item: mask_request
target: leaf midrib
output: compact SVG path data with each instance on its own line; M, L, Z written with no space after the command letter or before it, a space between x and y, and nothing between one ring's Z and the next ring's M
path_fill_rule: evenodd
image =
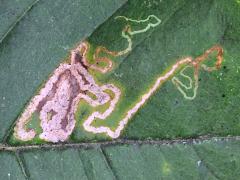
M240 140L240 136L228 136L224 137L218 136L201 136L194 138L181 139L181 138L177 139L161 140L135 140L119 139L106 141L98 142L90 142L70 143L56 143L58 144L51 143L35 145L19 145L17 146L5 144L0 144L0 152L3 151L7 151L12 152L29 150L40 149L54 149L73 148L84 149L91 148L104 147L118 145L142 145L146 144L151 145L173 145L182 144L187 145L196 144L200 144L207 141L222 141L220 142L227 141L238 141Z

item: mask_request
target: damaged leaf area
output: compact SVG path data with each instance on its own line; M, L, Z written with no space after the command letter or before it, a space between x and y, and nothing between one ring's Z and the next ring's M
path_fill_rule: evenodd
M128 47L124 50L117 52L111 51L104 47L98 47L93 56L95 61L94 64L90 64L86 56L89 50L90 45L86 42L82 42L76 49L71 52L71 64L62 63L54 72L54 73L47 82L38 95L33 98L18 120L15 128L14 129L14 134L15 138L24 141L32 140L36 136L36 132L32 129L27 129L26 126L34 113L39 117L42 130L42 133L38 136L43 140L53 142L66 141L71 134L76 124L75 115L78 106L81 99L85 101L93 107L99 106L110 102L109 107L102 113L96 111L91 114L83 124L86 131L94 133L104 133L113 138L119 137L120 133L131 117L147 99L144 99L128 112L126 117L118 123L117 129L113 131L108 127L103 127L103 126L96 128L91 125L94 119L97 118L104 120L114 111L116 104L120 98L121 92L119 88L112 84L107 84L100 87L89 73L89 68L104 73L105 73L111 70L113 65L112 60L106 57L99 57L102 51L109 55L116 56L121 56L130 52L132 48L132 43L131 36L148 31L152 27L154 27L160 24L161 20L154 15L150 15L144 20L135 20L122 16L115 17L139 23L142 22L148 22L146 27L140 30L132 31L130 26L128 25L122 30L122 37L126 39L128 43ZM112 91L114 97L111 99L110 95L103 91ZM154 24L149 22L149 18L154 18L157 22ZM101 62L107 63L106 67L98 66ZM88 93L92 94L94 98L90 97Z
M240 50L240 0L128 0L60 0L54 1L32 0L2 0L0 4L0 160L0 179L36 180L41 179L101 180L164 179L196 180L203 179L237 179L240 175L240 115Z
M113 111L114 107L120 96L120 90L112 84L107 84L100 87L94 80L92 76L88 72L87 68L88 68L85 57L86 51L85 43L82 43L76 50L72 51L71 58L71 64L61 64L55 71L44 87L40 92L40 94L34 97L19 119L15 128L15 137L20 140L27 141L32 139L36 136L34 130L26 130L25 126L34 112L37 113L41 121L41 126L43 131L39 136L41 139L52 142L65 141L73 131L76 122L74 116L81 98L94 107L101 105L111 101L109 110L101 115L95 115L98 117L102 117L102 119ZM110 96L103 91L111 90L114 94L114 98L110 101ZM93 99L87 95L87 91L95 95L96 99Z
M197 131L199 135L211 133L211 127L215 129L212 134L237 134L239 126L234 126L233 121L229 124L233 127L224 129L223 123L227 121L222 114L215 111L214 107L224 105L226 100L233 96L223 92L226 84L227 86L237 74L226 70L231 69L233 57L228 46L229 40L225 40L227 36L228 28L224 29L229 23L229 18L219 18L223 7L216 3L200 3L186 4L184 0L172 3L171 9L166 9L170 3L160 2L148 7L148 11L141 15L137 15L137 12L146 7L148 3L144 3L135 10L136 3L132 2L127 3L114 14L92 34L87 38L76 45L70 52L70 56L56 68L37 93L27 104L20 114L7 139L11 143L41 143L45 141L52 142L74 142L90 140L102 140L115 139L120 137L133 138L168 138L193 136ZM185 9L199 5L201 9L200 16L182 29L173 30L172 26L180 26L173 18L182 12L193 14L191 12L181 10L181 7ZM193 130L190 125L179 124L179 121L192 122ZM237 90L236 85L231 85L233 95ZM209 12L208 18L204 21L201 17ZM174 123L178 123L180 128L174 126L170 129ZM132 9L131 13L125 12L124 9ZM211 24L215 24L215 29L211 30ZM179 46L175 43L185 43L185 45ZM194 30L197 22L198 33ZM206 8L213 6L213 11ZM236 102L231 102L227 107L232 105ZM203 39L209 39L208 44ZM108 29L115 29L114 33ZM179 37L175 41L171 38ZM235 108L233 114L238 113ZM219 96L220 93L221 99L213 96ZM180 18L182 23L186 21Z
M189 86L184 85L177 77L172 78L172 82L183 95L186 100L194 100L197 94L199 74L200 67L205 71L210 72L221 68L223 57L223 49L219 46L212 47L203 54L195 59L188 57L179 60L165 71L144 94L140 94L141 98L122 115L120 114L121 119L113 119L116 123L116 127L103 126L96 127L92 124L95 119L103 121L113 113L120 98L121 90L112 84L105 84L101 86L96 83L93 76L90 75L89 70L93 70L98 71L103 74L112 70L113 66L112 60L105 55L109 55L115 57L121 56L130 53L132 49L132 36L138 34L147 32L151 28L158 26L162 22L156 15L149 15L146 19L140 20L136 20L122 16L115 17L115 19L123 18L124 20L137 23L147 23L143 29L133 30L129 23L122 31L122 37L126 39L128 44L126 49L119 51L111 51L106 48L101 46L97 47L93 56L93 65L87 58L87 53L89 52L90 46L88 42L82 42L76 49L71 52L71 60L70 64L62 63L55 71L38 95L33 98L18 120L13 132L16 139L24 141L32 140L36 136L36 132L32 129L27 129L26 124L31 120L31 116L35 113L39 117L42 132L39 136L40 139L52 142L66 141L72 133L76 123L75 116L81 99L92 107L100 106L109 103L109 107L103 112L95 111L84 120L83 125L84 130L96 134L104 133L111 138L118 138L130 120L161 85L175 74L182 67L181 75L189 80ZM204 62L211 53L217 51L215 66L209 68ZM193 79L182 72L189 67L194 68ZM193 88L193 97L188 97L182 88L188 90ZM103 91L112 91L113 95L112 100L108 93ZM150 19L154 19L155 23L151 22ZM98 64L105 63L103 67ZM105 53L104 57L99 55ZM94 97L89 96L90 92Z
M179 85L185 86L178 80L173 81L185 98L191 100L195 98L198 87L198 72L201 64L203 69L210 72L219 69L223 60L223 51L221 47L215 46L208 50L201 56L193 60L191 57L184 58L178 61L164 74L160 76L148 92L142 96L141 100L134 105L134 107L128 110L127 114L118 124L118 125L113 132L109 127L103 126L96 128L91 125L95 118L105 120L114 111L116 104L119 100L121 93L120 89L112 84L107 84L100 87L94 80L94 78L89 74L88 69L94 67L94 69L104 73L112 68L111 60L102 58L103 59L96 59L96 63L105 60L108 64L107 68L102 69L102 68L95 65L90 65L85 57L89 48L89 44L83 41L71 54L71 64L61 64L55 71L44 87L37 96L34 97L26 109L18 120L14 131L14 136L18 139L24 141L32 140L36 134L33 130L26 130L26 125L30 119L33 113L37 113L40 119L43 132L39 135L40 139L51 142L66 141L71 134L75 126L76 122L74 115L76 114L78 104L81 99L85 101L93 107L99 106L111 102L105 112L101 113L97 111L92 113L83 124L84 129L89 132L96 133L105 133L112 138L118 138L121 132L130 119L160 86L163 82L167 80L181 67L187 64L194 68L194 79L195 83L194 92L194 96L191 98L186 97L182 89L180 89ZM208 55L217 50L217 59L214 67L208 67L203 63ZM114 95L112 99L108 93L103 91L111 90ZM118 55L123 53L114 53L108 50L104 50L110 54ZM93 94L95 98L94 99L86 93L88 92ZM127 50L122 51L127 53Z

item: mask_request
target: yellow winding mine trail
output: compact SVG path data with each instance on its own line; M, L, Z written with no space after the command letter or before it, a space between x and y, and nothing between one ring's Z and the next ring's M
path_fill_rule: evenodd
M86 131L96 134L100 133L104 133L112 138L118 138L129 121L161 85L173 76L172 81L179 91L183 94L184 98L191 100L195 98L197 93L199 70L202 69L208 72L219 69L223 60L223 49L216 45L209 49L202 55L194 59L190 56L179 60L169 68L169 70L157 78L157 79L149 90L141 96L140 100L130 109L126 113L123 119L120 120L114 131L107 126L94 127L92 124L94 120L99 120L103 121L112 114L121 96L121 90L113 84L108 84L100 85L95 82L94 78L89 72L89 68L104 73L111 71L113 63L109 57L100 57L100 53L104 53L113 56L121 56L132 50L132 36L136 34L143 33L154 27L158 26L162 21L155 16L150 14L147 19L141 20L135 20L118 15L117 19L121 18L127 21L139 23L148 21L152 18L155 23L149 23L145 28L133 31L128 24L122 31L122 37L127 40L128 44L126 49L119 51L110 51L105 47L99 46L96 50L93 56L95 64L88 64L87 54L90 48L88 42L81 42L79 46L71 52L71 63L61 63L37 95L33 97L24 111L17 120L14 130L14 137L25 142L31 140L36 136L36 132L32 129L27 129L26 126L31 119L33 113L37 113L41 121L40 125L43 131L39 136L42 140L53 142L66 141L72 133L76 123L74 115L76 113L79 102L82 100L86 101L90 106L94 107L109 103L109 107L103 113L95 111L84 121L83 126ZM212 52L217 52L215 67L209 67L203 63ZM180 73L181 76L189 80L189 87L181 82L177 77L173 77L176 72L184 67ZM194 85L192 78L184 74L184 69L194 67ZM187 96L184 90L193 89L195 95L191 96ZM100 67L97 63L102 62L108 63L105 67ZM112 98L106 90L110 91L115 95ZM93 99L89 93L94 95L97 98Z
M153 94L163 83L164 82L173 76L179 68L183 65L188 65L193 66L194 70L194 74L195 82L197 82L198 83L199 69L202 64L212 52L217 51L217 59L214 67L208 67L208 69L215 70L215 69L219 69L223 60L223 49L219 46L213 46L213 47L206 51L203 55L198 57L195 59L188 57L181 59L178 61L173 65L171 67L167 72L162 75L158 77L154 84L148 91L148 92L143 95L142 96L140 101L135 104L133 108L132 108L127 112L125 116L118 124L117 128L113 131L108 127L105 126L95 127L91 125L93 121L97 118L104 120L111 114L106 114L106 116L96 111L96 112L92 113L83 124L84 129L89 132L91 132L95 134L100 133L105 133L112 138L117 138L119 137L121 132L127 124L129 121ZM110 111L112 112L115 106L115 103L114 106L110 106L108 110L106 111ZM206 71L206 66L207 65L203 66ZM195 86L198 87L198 84Z

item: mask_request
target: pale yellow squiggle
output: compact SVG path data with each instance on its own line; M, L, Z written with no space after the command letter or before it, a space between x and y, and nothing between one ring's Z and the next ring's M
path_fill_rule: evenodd
M38 95L33 98L25 110L18 119L14 131L14 136L18 139L25 141L31 140L35 137L36 133L33 129L26 129L26 125L30 120L31 117L34 112L39 111L40 115L41 125L43 131L39 136L41 139L52 142L65 141L72 132L75 125L74 112L76 112L78 103L80 99L84 99L89 104L93 107L105 104L110 101L110 106L104 113L94 112L91 117L104 119L112 113L120 97L121 92L117 87L112 84L108 84L101 86L97 85L91 75L87 71L84 66L97 70L103 73L108 72L112 66L112 60L103 57L101 60L107 62L109 66L102 68L97 66L96 64L90 65L86 58L86 54L89 48L89 44L86 42L82 42L76 49L72 51L71 64L62 63L54 72L54 73L47 82ZM149 23L147 27L141 30L136 31L132 31L129 25L122 32L122 37L128 41L128 46L125 50L117 52L113 52L101 47L97 52L99 53L101 49L114 56L119 56L127 53L132 50L132 41L130 36L145 32L152 27L157 26L161 22L160 21L156 24ZM70 73L73 77L77 79L77 82L81 91L89 91L97 96L97 100L95 100L83 93L74 96L72 103L71 111L68 109L71 93L69 92L70 82L65 71ZM59 85L52 99L45 102L46 101L42 101L52 94L54 84L59 82ZM61 118L62 119L66 117L69 120L65 130L61 128L62 124ZM114 98L110 100L110 96L103 91L108 90L114 92ZM145 20L140 21L129 19L127 17L127 21L141 22L145 22L149 20L151 16L150 16ZM82 55L79 62L77 61L79 53ZM42 110L38 110L42 103L44 103ZM88 81L88 85L83 84L84 81ZM97 60L96 53L95 53L93 58ZM59 78L62 73L64 78L60 79ZM49 113L52 115L49 117Z
M132 41L132 36L134 36L134 35L147 32L151 27L153 28L157 26L161 23L161 20L157 17L154 15L149 15L146 19L142 20L136 20L128 18L124 16L118 16L114 18L116 19L120 19L122 18L126 20L127 21L139 23L146 22L150 20L150 18L154 18L156 21L156 23L149 23L145 28L138 30L132 31L131 26L129 25L125 26L125 27L122 31L121 36L125 39L127 40L128 44L127 48L123 50L117 51L112 51L108 50L106 47L98 46L93 56L93 60L94 58L96 62L95 64L89 65L92 69L96 70L102 73L106 73L107 72L111 69L113 64L112 63L111 59L110 59L106 57L99 57L99 54L102 52L115 57L124 55L130 52L132 49L133 42ZM101 62L106 62L108 65L105 67L99 67L96 63Z
M149 23L145 28L138 30L132 31L131 27L130 26L126 26L124 30L122 32L122 37L126 39L128 42L128 47L124 50L119 52L118 55L120 56L126 54L132 50L132 40L130 36L129 35L133 36L134 35L144 33L148 31L151 27L153 28L157 26L161 23L161 21L157 16L153 15L149 15L146 19L141 20L137 20L133 19L123 16L119 16L115 17L115 19L119 19L122 18L126 20L127 21L139 23L145 22L149 21L151 17L155 19L158 22L154 23Z
M211 72L219 69L221 66L223 59L223 49L219 46L216 45L209 49L202 55L198 57L191 63L194 70L194 77L193 75L194 81L194 89L193 86L193 81L191 77L184 74L185 69L191 67L189 66L185 67L180 73L181 76L188 79L189 81L189 86L186 85L182 82L176 77L173 77L172 79L172 83L176 86L179 91L184 97L184 98L188 100L192 100L195 99L199 85L199 69L201 68L206 71L209 72ZM217 52L215 65L210 67L205 64L201 64L204 60L205 62L207 58L213 51L216 51ZM193 87L193 96L188 96L185 90L188 90L192 89Z
M185 74L184 73L184 72L186 69L191 67L192 66L187 66L180 71L180 75L185 78L188 79L189 83L189 85L188 86L181 81L180 82L179 78L175 77L172 78L172 83L174 84L184 97L185 99L192 100L196 97L197 93L198 85L196 78L194 81L195 82L194 84L194 88L193 85L193 81L191 77ZM189 90L193 89L193 94L192 96L188 96L186 92L182 89L184 88L185 90Z
M93 78L81 62L87 61L86 58L87 47L86 42L82 42L76 50L72 51L71 64L61 64L55 71L53 76L48 81L43 89L41 89L40 94L34 97L26 109L20 117L14 129L14 133L15 137L24 141L30 140L34 138L35 134L34 130L27 130L25 126L33 112L37 111L40 103L44 98L51 94L54 83L58 81L61 82L57 88L54 98L44 102L44 105L40 111L41 126L44 132L40 134L40 138L52 142L65 141L71 134L75 125L74 113L76 112L78 102L82 99L86 101L90 106L95 107L110 102L110 104L106 111L102 113L95 111L84 121L83 126L86 131L91 132L95 134L100 133L104 133L113 138L118 138L128 122L162 84L163 83L175 74L178 69L185 65L191 65L194 69L195 89L199 88L197 83L199 67L201 67L201 62L205 60L208 55L213 51L218 51L217 60L215 64L216 69L219 69L223 60L223 49L219 46L215 46L206 51L203 55L194 60L190 57L185 58L178 61L166 72L162 75L158 77L154 84L141 98L133 107L129 109L124 118L120 120L115 130L110 129L108 126L104 126L96 127L92 126L93 121L97 118L104 121L114 110L118 101L120 100L121 90L112 84L108 84L101 86L95 83ZM77 80L77 84L81 90L79 94L75 97L71 108L66 129L61 129L61 119L57 118L57 116L63 117L62 112L68 104L69 92L64 95L64 90L68 91L67 88L70 82L68 79L59 79L61 73L66 73L65 70L68 70ZM191 78L184 74L184 70L191 66L187 66L181 71L181 75L189 80L189 86L185 85L181 82L174 81L178 85L180 84L187 89L191 89L193 87ZM57 114L53 116L51 120L48 119L47 114L53 107ZM95 95L98 99L93 99L85 93L87 90ZM109 90L114 93L114 97L112 98L104 91ZM81 58L77 57L82 54Z
M126 39L128 43L128 47L124 50L118 52L117 55L117 56L121 56L128 53L132 50L132 45L133 45L131 37L127 34L126 33L125 31L122 31L122 37Z
M222 55L223 51L221 47L215 46L208 50L201 56L194 60L190 57L185 58L178 61L165 73L157 78L154 84L141 98L125 115L123 119L120 120L115 130L112 130L106 126L95 127L91 125L95 119L105 120L112 113L116 106L116 105L120 98L121 92L117 87L112 84L108 84L101 86L97 84L86 68L94 69L104 73L108 72L112 66L112 61L106 57L99 58L98 56L94 56L95 59L102 59L98 61L108 62L108 66L104 68L99 67L95 65L89 65L87 61L86 54L89 48L88 42L83 42L76 48L78 49L72 51L71 64L61 64L55 71L53 76L48 81L45 86L40 92L40 94L34 97L17 122L14 133L15 137L24 141L30 140L36 136L34 130L27 130L25 127L31 117L32 113L36 111L40 101L51 93L54 82L60 81L61 83L58 88L56 95L53 99L54 100L53 105L58 108L58 104L63 101L68 101L68 96L70 97L69 93L65 95L61 90L67 90L70 84L70 80L59 80L58 77L67 69L76 78L81 92L78 96L74 97L71 109L71 113L68 117L69 122L65 130L60 127L61 123L59 118L53 117L50 122L45 112L46 107L52 108L51 104L47 105L50 101L45 102L45 105L40 113L44 112L45 114L40 115L41 125L43 132L40 136L41 139L52 142L65 141L71 134L75 125L75 120L73 115L76 111L78 102L82 99L86 101L90 105L94 107L105 104L109 102L110 104L106 111L102 113L97 111L94 112L84 121L83 126L86 131L91 132L95 134L100 133L104 133L113 138L118 138L121 132L133 116L145 103L162 84L164 82L174 75L176 71L184 65L191 64L194 69L194 95L191 97L187 96L186 94L180 86L186 89L193 89L193 80L188 76L184 74L184 70L190 66L185 67L179 74L190 81L188 86L181 82L178 78L174 77L172 81L177 87L179 91L183 94L185 98L191 100L196 97L198 86L198 72L200 67L207 71L211 71L220 68L222 61ZM128 26L122 31L122 35L128 42L128 47L124 50L116 52L110 51L103 47L100 47L98 54L102 49L106 53L115 56L123 55L132 50L132 43L131 36L148 31L151 27L155 27L161 23L160 19L153 15L150 15L147 19L141 20L136 20L120 16L116 18L124 18L125 20L139 23L148 21L152 17L156 19L157 23L150 23L143 29L134 31ZM205 60L210 52L217 50L218 52L216 67L208 67L205 65L200 65L201 62ZM84 92L86 91L92 93L97 97L97 101L93 99ZM59 106L59 110L56 110L59 116L63 117L62 112L63 106ZM114 93L114 97L110 99L110 95L104 91L109 90ZM80 53L82 57L79 62L75 61ZM50 112L47 109L46 112Z
M161 23L161 21L157 16L153 15L149 15L146 19L141 20L137 20L133 19L123 16L119 16L115 17L115 19L119 19L122 18L126 20L127 21L139 23L146 22L150 20L150 18L154 18L156 21L156 23L150 23L143 29L132 31L131 30L127 32L131 35L139 34L142 33L147 32L152 26L153 28L157 26Z
M108 113L102 113L102 114L98 112L97 111L91 114L83 124L84 129L95 134L100 133L105 133L112 138L117 138L119 137L121 132L133 116L145 103L162 84L164 82L174 75L176 71L180 68L185 65L189 65L190 64L194 69L194 81L195 79L194 95L191 97L187 96L184 91L182 91L185 96L185 98L190 100L194 99L197 93L198 85L199 67L201 67L201 63L206 60L210 53L214 52L212 51L217 51L217 59L215 65L215 69L219 69L223 60L223 49L219 46L213 46L213 47L209 49L202 55L194 59L190 57L185 58L178 61L164 74L158 77L158 78L148 92L143 95L142 94L141 100L136 103L133 108L132 108L127 112L125 116L118 124L118 125L115 130L111 130L109 127L105 126L95 127L91 125L93 121L97 118L101 120L103 120L107 118L111 113L115 107L116 104L110 105L109 110L108 108ZM191 66L186 66L181 72L182 76L186 78L190 81L190 85L188 86L184 85L183 83L179 81L186 89L191 89L193 86L191 77L188 76L184 74L184 70ZM181 91L183 89L179 89L181 93ZM178 81L174 81L174 83L176 82Z

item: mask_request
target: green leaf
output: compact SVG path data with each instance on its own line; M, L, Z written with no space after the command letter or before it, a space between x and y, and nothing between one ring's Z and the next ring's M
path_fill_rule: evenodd
M6 1L2 0L0 4L0 140L0 179L127 179L237 179L239 175L240 159L239 155L240 111L239 107L240 97L239 79L240 63L240 2L236 0L210 0L206 1L190 0L141 0L137 1L115 0L72 0L66 1L14 0ZM69 140L59 144L45 143L36 139L30 142L21 142L12 135L16 120L25 108L30 99L35 95L60 63L69 58L70 51L81 41L87 40L91 47L88 56L91 62L93 53L97 47L102 46L113 51L119 51L124 49L129 45L121 34L126 25L130 25L132 32L139 29L142 33L131 35L132 49L125 55L118 57L110 57L114 64L113 70L103 75L96 72L91 72L97 82L101 84L111 83L117 85L122 91L121 99L113 113L105 121L94 121L94 126L98 127L103 125L114 129L127 112L154 83L157 78L165 72L180 59L189 56L195 58L200 56L208 49L215 45L221 46L224 51L224 60L220 69L209 73L201 70L199 74L199 86L195 100L187 100L170 79L163 83L139 111L132 118L118 140L113 140L104 134L93 134L84 130L83 123L94 109L82 103L76 115L77 124ZM116 16L123 16L136 20L146 19L149 15L153 15L161 20L161 24L145 29L152 21L130 22ZM37 130L39 125L38 118L34 117L34 122L27 125ZM173 75L180 78L180 71ZM189 96L194 92L188 91Z
M0 120L0 139L1 139L23 109L25 105L40 85L68 54L70 50L74 47L76 43L82 40L93 32L93 30L105 20L126 1L114 1L108 0L100 3L97 1L73 1L64 2L66 1L43 2L39 1L30 9L26 13L23 9L25 15L20 19L15 18L18 22L3 39L0 45L0 97L1 101ZM14 0L11 5L8 1L5 6L10 6L15 5ZM1 14L6 13L7 8L3 8Z
M0 153L1 167L0 171L2 179L24 179L23 173L26 177L34 180L41 179L102 179L106 180L119 179L164 179L236 179L239 175L240 160L239 151L239 140L235 138L216 138L212 140L206 139L201 139L196 141L188 140L166 141L121 141L98 143L89 143L57 145L29 146L9 147L5 146L5 151ZM15 152L21 152L18 159L20 166L17 166Z

